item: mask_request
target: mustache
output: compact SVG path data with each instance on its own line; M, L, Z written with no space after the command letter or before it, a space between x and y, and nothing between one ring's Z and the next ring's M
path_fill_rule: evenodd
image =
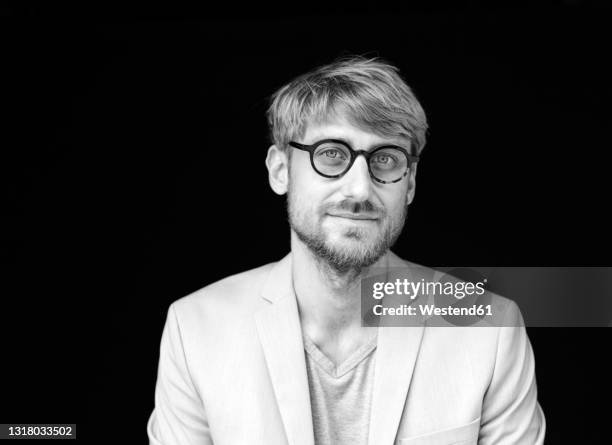
M362 201L357 201L346 199L336 203L327 203L322 206L322 213L345 212L349 212L355 214L365 214L377 217L384 217L386 214L384 208L378 206L368 200Z

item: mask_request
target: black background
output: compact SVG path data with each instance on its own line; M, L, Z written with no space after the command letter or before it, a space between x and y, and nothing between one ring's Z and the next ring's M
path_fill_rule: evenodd
M158 7L114 9L110 7L2 6L2 177L7 213L3 219L2 241L5 260L0 327L0 423L77 423L80 443L146 443L145 424L152 409L160 336L169 303L217 279L282 258L290 246L283 200L268 188L264 159L268 144L265 114L268 96L290 78L336 57L353 53L383 57L397 65L425 108L430 122L429 139L419 166L416 195L404 233L394 250L401 256L427 266L565 266L612 265L610 257L609 174L611 75L607 62L611 40L609 10L587 2L571 1L491 7L485 3L425 4L401 8L386 6L356 8L304 5L280 9L228 5L222 10ZM607 438L612 368L608 361L612 330L604 328L528 328L536 358L539 399L548 421L547 443L578 443Z

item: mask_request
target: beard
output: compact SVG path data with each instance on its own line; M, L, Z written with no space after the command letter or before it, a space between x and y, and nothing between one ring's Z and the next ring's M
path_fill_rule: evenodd
M318 260L340 275L350 273L359 274L364 269L372 265L382 257L396 241L401 233L404 225L407 213L407 206L403 206L400 212L395 215L390 215L382 208L376 206L368 200L359 202L347 199L336 203L323 204L317 208L309 209L297 203L293 191L289 190L287 201L287 209L290 227ZM324 227L323 218L327 217L328 213L334 211L373 215L377 218L375 223L368 223L365 227L360 225L336 228L334 230Z

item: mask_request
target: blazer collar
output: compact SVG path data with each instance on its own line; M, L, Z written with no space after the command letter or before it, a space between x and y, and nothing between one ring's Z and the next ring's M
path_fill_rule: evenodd
M375 367L375 375L372 396L368 444L373 445L383 444L390 445L394 443L407 397L414 369L424 332L424 325L414 327L399 327L383 326L379 327Z
M292 277L292 254L290 253L273 265L264 283L261 291L261 295L263 298L271 303L275 303L285 297L294 295Z
M262 289L262 297L271 304L255 313L255 318L257 330L263 350L275 395L287 436L288 443L292 445L314 445L314 437L308 381L299 314L292 283L292 269L291 254L288 254L272 268Z
M375 368L375 373L371 405L368 445L392 445L395 441L408 393L424 332L424 324L412 327L379 326ZM397 273L406 274L415 279L411 271L422 267L413 263L405 261L390 251L387 254L386 268L392 275Z
M314 438L309 389L299 312L292 281L292 257L291 253L273 266L262 289L261 296L271 304L255 313L257 330L262 346L271 380L289 443L293 445L314 445ZM379 327L368 441L370 445L393 445L401 418L423 334L423 327L386 327ZM407 267L410 263L405 262L393 253L388 251L388 267Z

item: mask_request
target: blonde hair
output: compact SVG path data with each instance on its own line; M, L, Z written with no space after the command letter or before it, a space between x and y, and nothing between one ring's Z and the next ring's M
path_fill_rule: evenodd
M351 123L383 137L396 138L406 138L410 140L413 154L420 154L426 142L427 121L424 111L413 92L400 76L398 68L378 58L365 58L361 56L351 56L317 68L296 78L276 91L271 97L267 115L272 142L282 149L286 149L289 140L302 138L309 122L322 122L330 116L343 111Z

